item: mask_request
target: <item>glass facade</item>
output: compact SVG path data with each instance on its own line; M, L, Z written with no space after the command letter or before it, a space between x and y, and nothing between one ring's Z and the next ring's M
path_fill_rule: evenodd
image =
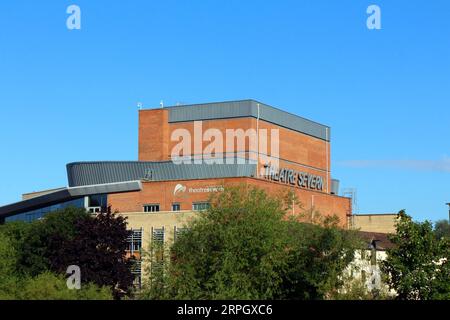
M103 194L99 194L101 195L93 195L89 196L89 202L88 206L91 207L99 207L103 209L106 209L108 205L107 202L107 195Z
M84 197L57 204L41 208L26 212L22 213L9 217L5 218L6 223L10 222L19 221L31 222L42 218L48 213L63 209L70 207L83 208L85 207L85 201Z

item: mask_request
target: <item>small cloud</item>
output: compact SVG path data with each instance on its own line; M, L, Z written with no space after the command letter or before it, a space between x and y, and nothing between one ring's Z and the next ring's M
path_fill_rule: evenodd
M347 167L356 168L380 168L403 169L419 171L424 171L443 172L450 173L450 157L446 157L440 160L353 160L341 161L336 164Z

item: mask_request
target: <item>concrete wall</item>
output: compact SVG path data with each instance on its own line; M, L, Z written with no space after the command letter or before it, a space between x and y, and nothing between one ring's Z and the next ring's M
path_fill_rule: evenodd
M398 214L369 214L365 215L353 215L350 220L351 228L357 230L369 232L388 233L395 233L396 231L395 224L398 218Z

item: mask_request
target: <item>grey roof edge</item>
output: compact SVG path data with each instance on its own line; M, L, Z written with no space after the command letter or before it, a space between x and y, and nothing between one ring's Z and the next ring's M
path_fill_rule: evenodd
M104 162L100 161L92 162L77 162L67 164L67 169L68 183L70 187L95 185L97 184L114 183L126 181L163 181L186 180L216 178L239 177L253 176L256 171L256 163L210 164L205 163L199 164L186 164L188 163L177 164L170 160L161 162L143 161L120 161Z
M189 107L201 105L207 105L220 104L233 103L244 102L248 102L257 101L253 99L239 99L237 100L229 100L219 101L200 103L194 103L177 105L165 106L162 109L161 107L157 108L151 108L140 110L142 112L154 110L168 109L172 108Z
M107 193L109 194L121 192L130 192L143 190L141 181L127 181L129 182L112 183L100 185L96 185L77 187L70 187L37 197L30 199L17 202L0 207L0 217L6 217L31 210L48 205L51 205L59 202L66 201L85 196L99 194Z
M322 123L306 118L295 114L291 112L286 111L268 104L260 102L260 101L252 99L249 100L251 101L258 104L266 106L270 108L281 112L289 115L309 122L315 124L331 129L331 127Z
M322 126L326 127L330 129L332 128L328 125L323 124L295 114L262 102L258 100L249 98L251 99L226 100L222 101L209 102L201 103L196 103L177 105L166 106L163 108L150 108L141 110L139 110L144 112L147 111L165 109L171 109L176 108L189 107L201 105L205 105L224 104L231 103L246 102L259 104L270 108L284 113L297 118Z
M326 141L330 141L331 131L330 126L319 123L261 102L254 99L202 103L165 107L163 108L169 110L169 123L187 122L196 121L207 121L217 119L254 118L258 118L263 121L273 124ZM157 109L146 109L149 110L159 110Z

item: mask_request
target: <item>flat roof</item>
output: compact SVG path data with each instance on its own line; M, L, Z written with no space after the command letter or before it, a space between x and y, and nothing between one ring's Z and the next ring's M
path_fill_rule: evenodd
M271 106L252 99L243 100L216 102L170 106L162 108L169 110L169 123L212 120L215 119L224 119L250 117L262 120L283 127L326 141L330 141L330 127ZM157 110L158 108L146 109L141 111Z

